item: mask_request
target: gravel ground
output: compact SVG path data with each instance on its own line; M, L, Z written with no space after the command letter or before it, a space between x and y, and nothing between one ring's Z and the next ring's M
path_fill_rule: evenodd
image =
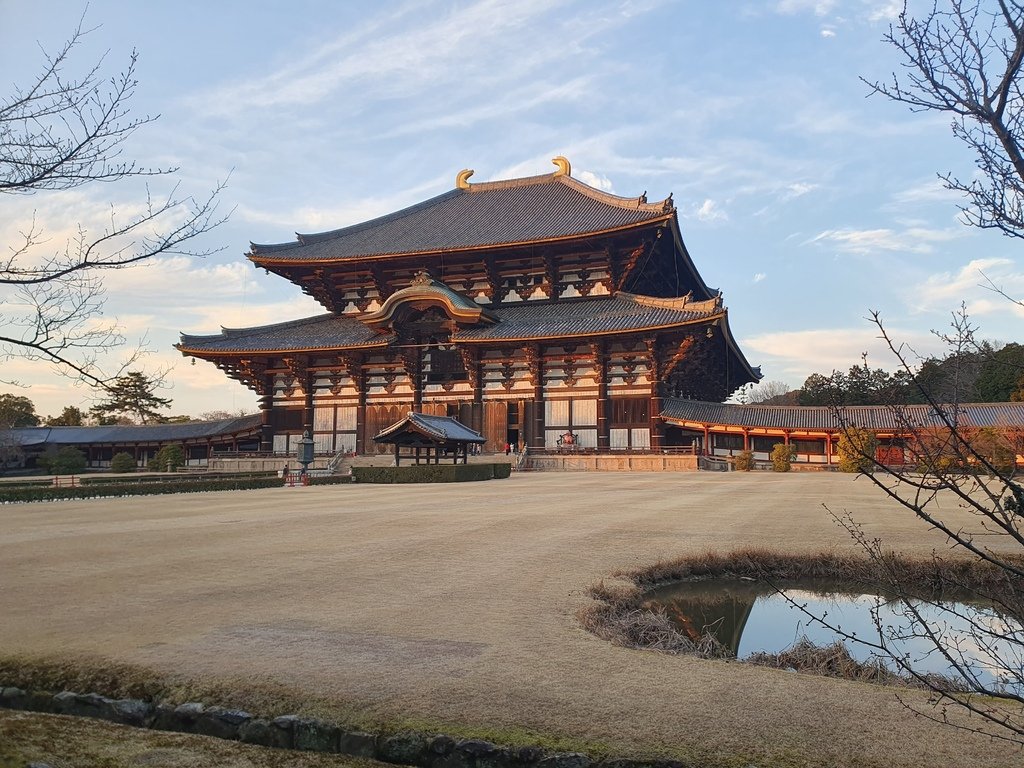
M682 658L614 647L580 629L574 614L588 602L587 586L616 572L692 552L754 546L804 552L853 546L821 506L853 510L864 525L899 551L922 554L945 545L863 479L838 474L694 473L535 473L493 482L422 486L336 486L0 506L0 653L66 659L100 656L190 678L280 685L321 700L355 707L368 719L493 732L511 728L571 738L620 753L684 755L715 764L878 766L1004 766L1021 758L1018 750L929 722L908 712L890 689L726 662Z

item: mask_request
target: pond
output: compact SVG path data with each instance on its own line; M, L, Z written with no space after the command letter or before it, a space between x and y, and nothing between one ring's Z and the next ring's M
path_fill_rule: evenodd
M908 616L908 603L879 594L849 592L849 587L818 580L786 581L773 586L757 580L719 579L674 583L647 592L644 607L663 609L676 627L696 643L705 632L712 635L740 660L756 652L779 653L805 637L817 645L828 645L841 638L813 617L822 617L845 632L868 641L878 641L877 617L893 648L908 657L916 671L950 675L950 664ZM1012 692L1023 693L1022 676L1024 633L1020 623L1000 615L993 607L967 603L945 603L952 611L944 610L924 601L909 602L933 628L941 632L944 646L986 686L998 685ZM845 641L850 653L861 662L873 660L872 649L858 643Z

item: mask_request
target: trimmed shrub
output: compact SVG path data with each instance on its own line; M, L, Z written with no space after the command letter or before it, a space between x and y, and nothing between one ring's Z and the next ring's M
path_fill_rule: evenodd
M754 464L753 452L749 450L744 450L736 455L734 464L736 471L752 471Z
M313 486L343 484L351 483L353 479L351 475L333 475L329 476L310 476L308 485Z
M774 472L789 472L791 469L792 461L795 456L795 449L791 446L780 443L774 445L771 455L771 459Z
M852 426L845 430L840 437L837 445L838 465L840 471L850 473L863 472L867 473L873 471L874 463L878 442L874 434L864 429Z
M136 460L132 454L125 452L119 452L112 457L110 468L111 473L127 473L136 471L137 467Z
M86 456L78 449L69 446L65 446L53 452L39 456L38 463L51 474L60 475L77 474L82 472L87 466Z
M511 468L507 463L486 464L482 463L464 464L413 465L394 467L352 467L352 481L360 483L419 483L475 481L506 478L510 476Z
M149 461L147 466L150 471L167 472L173 472L185 464L185 454L182 445L167 445L158 450L154 458Z
M228 490L244 490L279 487L283 486L283 480L275 476L267 478L214 480L183 482L141 483L136 482L122 483L112 482L81 487L52 488L10 488L0 487L0 503L60 500L80 498L114 497L204 492Z

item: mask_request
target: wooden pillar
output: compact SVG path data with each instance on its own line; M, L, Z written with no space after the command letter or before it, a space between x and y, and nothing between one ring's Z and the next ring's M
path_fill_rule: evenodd
M647 348L648 366L648 376L650 381L651 391L649 402L649 419L650 449L656 451L660 451L662 447L663 427L660 415L662 408L662 396L661 398L663 366L659 353L659 343L657 337L644 339Z
M543 347L539 344L533 346L529 352L529 358L530 372L533 379L533 392L534 424L533 447L538 450L545 450L545 420Z
M273 404L273 375L265 375L265 380L264 385L266 394L260 396L259 405L261 418L260 451L269 452L273 450L273 428L271 420L271 415Z
M825 438L825 444L826 466L830 466L832 463L832 433L826 433Z
M472 391L472 405L471 409L472 417L472 424L470 425L472 429L482 434L483 428L483 383L482 379L483 373L483 364L478 354L470 362L471 369L470 376Z
M314 373L310 371L306 371L302 383L304 395L303 426L303 432L308 431L311 438L313 434L314 420Z
M710 442L710 432L709 427L706 423L703 428L704 444L703 442L702 451L703 455L707 455L708 456L712 455L711 447Z
M366 450L366 438L365 434L366 418L366 375L361 365L356 364L350 374L354 382L357 392L356 423L356 439L355 454L362 455Z
M413 410L416 412L422 412L423 404L423 348L417 346L414 352L415 356L413 368Z
M608 451L610 447L610 401L608 395L608 357L605 342L598 342L595 346L596 367L598 379L597 416L597 447L599 451Z
M743 451L750 451L750 441L749 432L745 427L743 430Z

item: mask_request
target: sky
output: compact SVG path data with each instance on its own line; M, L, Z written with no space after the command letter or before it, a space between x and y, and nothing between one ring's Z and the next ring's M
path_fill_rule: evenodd
M1019 342L1023 310L984 287L985 275L1012 295L1024 296L1024 270L1014 240L962 225L955 196L942 188L939 172L971 178L974 159L950 134L948 119L871 96L865 82L888 78L900 63L882 38L902 4L886 0L490 0L339 3L328 0L131 2L115 0L0 0L0 100L37 73L43 55L67 38L83 15L91 31L75 59L84 69L106 53L102 67L111 77L124 69L134 48L139 56L133 114L160 116L131 137L124 154L147 165L180 167L172 177L150 179L151 190L204 196L226 178L220 206L231 218L195 244L207 257L168 256L106 275L106 313L152 349L145 366L166 369L173 414L255 410L256 396L205 362L192 365L173 348L180 332L203 333L299 318L325 311L288 281L265 274L243 258L250 242L290 242L296 233L332 230L399 209L452 189L460 169L475 168L473 182L548 173L554 156L568 156L577 179L622 196L675 197L684 241L706 283L722 290L734 334L748 359L770 379L798 387L810 373L849 369L866 351L872 367L895 367L867 317L877 309L892 335L923 356L942 351L933 331L948 329L951 313L964 301L984 339ZM81 224L95 231L111 213L138 210L140 186L94 184L69 192L0 198L0 246L6 249L33 214L56 248ZM91 393L38 363L14 358L0 362L0 379L19 381L41 415L89 402Z

